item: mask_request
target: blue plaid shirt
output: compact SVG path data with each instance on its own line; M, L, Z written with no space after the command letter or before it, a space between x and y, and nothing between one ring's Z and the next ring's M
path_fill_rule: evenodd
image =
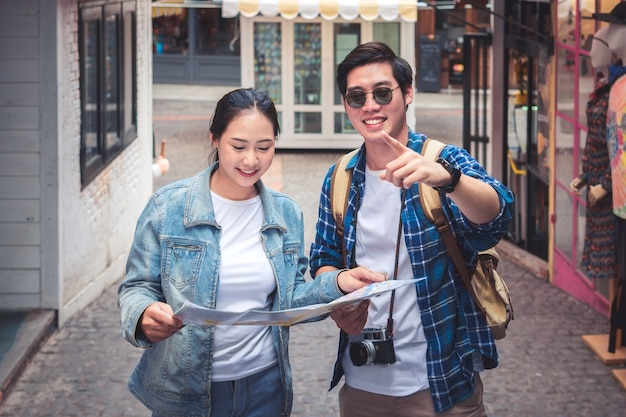
M494 340L483 316L475 306L458 275L444 243L434 225L425 216L420 204L418 185L414 184L406 193L402 218L405 240L411 262L414 277L419 280L416 284L417 300L428 345L427 354L428 378L435 410L440 412L471 396L474 387L472 354L476 351L482 355L485 369L497 367L498 357ZM500 198L500 213L492 222L482 225L477 225L469 221L451 200L443 198L444 210L453 228L465 257L470 272L477 262L476 252L494 246L505 234L512 216L513 193L500 182L489 176L482 166L462 148L447 145L440 155L467 175L480 179L494 187ZM342 251L330 205L330 183L334 165L327 172L322 189L315 240L311 247L310 266L313 277L320 266L332 266L343 269L345 265L355 266L354 251L356 235L356 215L365 186L365 147L360 150L348 164L348 168L354 168L344 226L344 240L347 256L345 264L342 258ZM344 372L341 363L348 341L347 334L341 332L339 349L331 389L338 383ZM409 131L408 147L419 153L426 136Z

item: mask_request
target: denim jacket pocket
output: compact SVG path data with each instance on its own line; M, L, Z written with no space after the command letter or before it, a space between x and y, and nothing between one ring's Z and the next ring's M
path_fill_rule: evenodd
M179 289L195 284L198 281L205 254L206 247L204 242L185 239L166 239L163 248L163 264L162 269L163 277L173 286Z

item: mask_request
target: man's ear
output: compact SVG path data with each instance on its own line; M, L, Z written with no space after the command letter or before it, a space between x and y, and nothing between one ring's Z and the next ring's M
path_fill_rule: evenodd
M405 93L404 92L405 103L407 106L407 108L413 102L414 96L413 89L411 85L410 89L409 87Z

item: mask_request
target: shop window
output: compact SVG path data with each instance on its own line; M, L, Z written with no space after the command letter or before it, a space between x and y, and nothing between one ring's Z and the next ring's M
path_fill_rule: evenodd
M294 48L293 52L294 60L294 104L321 104L321 57L322 53L321 30L321 24L317 23L296 23L294 26Z
M358 23L335 23L333 26L333 35L334 43L333 47L334 53L334 59L333 66L334 70L333 77L334 81L336 78L336 69L338 64L342 62L349 52L361 43L361 25ZM337 87L335 89L334 104L338 105L342 103L341 95Z
M317 112L294 112L295 123L294 132L297 133L322 133L322 128L321 113Z
M196 53L199 55L215 55L240 56L240 48L238 22L238 18L221 18L221 9L217 8L196 9L196 23L195 27L196 33Z
M277 105L282 104L281 73L282 63L281 46L282 42L281 35L281 27L280 23L270 22L254 22L254 84L256 88L265 91Z
M135 38L136 40L134 2L117 2L101 6L80 8L80 31L79 46L81 106L81 147L80 152L81 182L84 187L132 141L136 138L136 99Z
M334 112L334 133L340 134L344 134L357 133L356 129L355 129L347 116L344 112Z
M383 42L387 44L396 54L401 55L400 44L400 22L373 22L373 40Z
M182 8L173 13L157 16L152 19L153 46L153 53L159 55L188 55L189 51L188 22L188 13L186 9Z

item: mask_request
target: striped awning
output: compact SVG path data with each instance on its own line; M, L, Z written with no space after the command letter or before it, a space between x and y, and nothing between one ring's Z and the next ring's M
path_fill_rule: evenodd
M184 11L182 7L177 7L182 2L175 0L153 0L151 7L152 11L152 18L155 18L163 16L180 15Z
M221 1L197 0L152 0L151 6L153 18L164 16L183 15L186 13L186 9L191 8L219 8L221 5Z
M399 17L408 22L417 22L417 0L412 0L222 0L222 16L228 18L234 17L240 14L246 17L253 17L259 14L268 17L274 17L278 15L286 19L293 19L299 16L308 19L313 19L320 16L328 20L332 20L338 17L348 20L353 20L360 17L365 20L374 20L380 18L390 21L395 20Z

